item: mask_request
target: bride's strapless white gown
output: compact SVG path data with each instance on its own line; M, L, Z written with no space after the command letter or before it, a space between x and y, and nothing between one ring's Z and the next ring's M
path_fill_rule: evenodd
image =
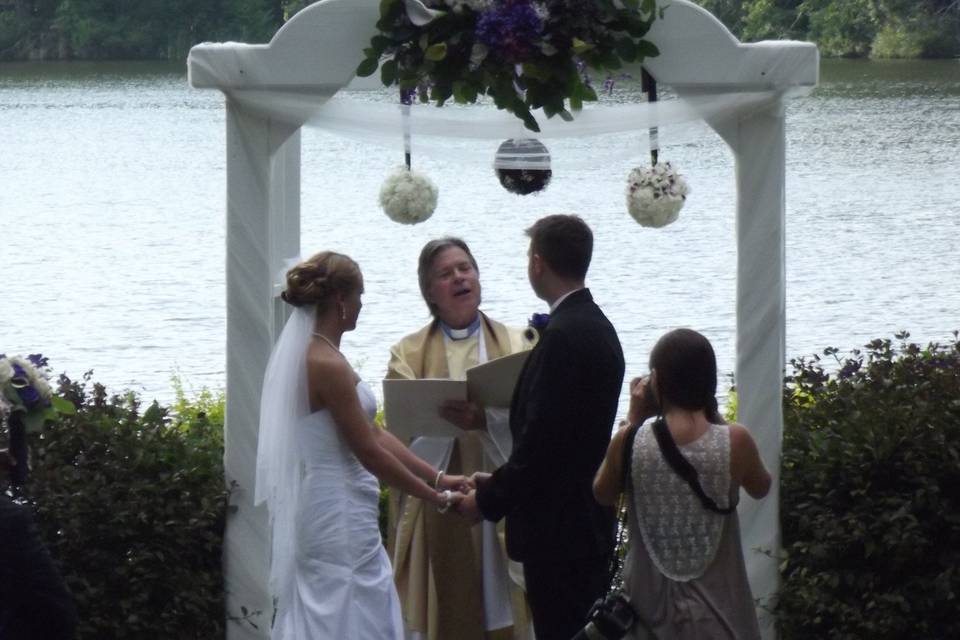
M296 532L297 547L295 580L289 607L285 607L275 629L284 640L403 640L403 630L400 606L387 553L383 546L378 525L379 484L376 478L360 464L341 435L328 410L312 413L298 425L297 439L301 452L305 473L299 498ZM360 381L357 390L362 406L372 421L376 411L376 400L369 386Z

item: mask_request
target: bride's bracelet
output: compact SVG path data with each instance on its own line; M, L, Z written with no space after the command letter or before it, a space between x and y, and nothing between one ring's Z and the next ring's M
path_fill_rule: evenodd
M439 483L445 473L443 469L439 469L434 479L433 486L434 489L439 491Z
M437 508L438 513L442 514L446 513L449 509L451 505L451 501L453 494L450 490L446 490L442 492L443 504Z

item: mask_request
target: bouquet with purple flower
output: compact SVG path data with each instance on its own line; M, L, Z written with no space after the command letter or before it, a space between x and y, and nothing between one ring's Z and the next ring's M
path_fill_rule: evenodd
M370 76L379 69L384 86L399 85L401 92L416 91L421 102L432 102L440 106L451 99L458 103L474 103L482 94L490 97L498 108L507 110L521 119L529 130L541 130L531 111L540 108L548 118L557 115L569 121L585 102L599 99L587 74L590 69L606 74L660 53L650 41L644 39L657 13L656 0L405 0L381 0L377 34L372 39L357 70L357 76Z
M26 481L28 452L25 433L39 431L47 420L52 419L58 413L74 413L76 408L68 401L54 396L48 381L49 373L48 359L39 354L32 354L24 358L0 354L0 423L6 423L8 428L8 448L15 464L11 473L11 479L14 485L21 485Z
M49 367L47 358L39 354L32 354L25 357L0 355L0 421L7 421L13 416L22 421L28 431L39 431L45 421L54 417L59 412L71 412L74 408L70 402L54 397L49 382Z

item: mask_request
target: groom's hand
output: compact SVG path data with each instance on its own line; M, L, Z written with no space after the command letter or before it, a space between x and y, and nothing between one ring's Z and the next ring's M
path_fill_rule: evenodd
M485 482L490 478L492 474L490 473L478 471L474 473L470 476L470 481L473 485L475 487Z
M464 430L482 430L486 429L486 419L485 412L482 407L473 402L461 400L449 400L442 405L439 410L441 417L458 427Z
M458 502L453 508L470 523L475 524L481 522L483 518L476 501L476 491L471 491Z

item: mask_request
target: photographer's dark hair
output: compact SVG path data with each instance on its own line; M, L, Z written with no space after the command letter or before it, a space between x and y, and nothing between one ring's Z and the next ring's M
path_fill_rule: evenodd
M585 278L592 258L593 240L592 231L582 219L575 215L557 215L544 216L525 231L531 239L531 250L540 255L557 275L581 280Z
M681 328L669 332L659 339L650 355L650 369L655 371L656 395L662 411L664 404L692 411L703 409L708 419L715 424L726 423L719 413L716 397L717 379L717 367L715 353L709 341L701 334L691 329Z

